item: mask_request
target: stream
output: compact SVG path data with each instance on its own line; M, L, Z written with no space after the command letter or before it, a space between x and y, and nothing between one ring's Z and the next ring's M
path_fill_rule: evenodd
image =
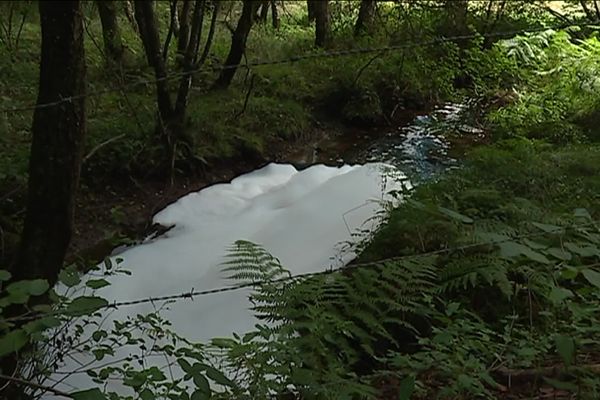
M296 164L305 164L303 169L289 164L272 164L240 176L227 183L217 184L184 196L154 216L154 222L172 228L160 237L152 237L112 257L112 273L117 264L132 275L107 275L110 285L94 291L81 285L78 294L102 296L110 302L135 300L226 287L239 282L229 280L222 270L231 246L236 240L246 240L260 245L280 260L281 264L294 275L342 267L357 256L348 244L356 241L356 232L374 232L382 220L375 217L393 200L388 192L435 178L442 172L458 165L443 134L452 130L470 131L461 121L462 105L446 104L394 131L358 131L352 136L326 136L309 150L295 154ZM242 334L251 330L258 321L252 314L248 297L250 288L196 297L167 304L149 302L109 310L101 318L103 329L110 329L114 321L122 321L135 315L155 312L157 307L162 307L161 314L173 324L172 329L189 340L204 342L216 337L226 337L235 332ZM77 370L78 365L94 364L89 355L73 351L58 372ZM85 373L73 374L58 387L68 391L93 385ZM117 359L140 350L135 345L118 348L112 358ZM100 328L88 323L79 340L87 338Z

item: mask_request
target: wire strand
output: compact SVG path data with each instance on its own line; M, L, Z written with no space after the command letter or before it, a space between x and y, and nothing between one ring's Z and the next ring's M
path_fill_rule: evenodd
M0 113L9 113L22 112L51 107L78 100L121 91L126 88L171 81L183 76L187 76L202 72L213 72L231 69L258 67L272 65L290 64L306 60L341 57L364 54L377 53L384 53L416 47L423 47L463 40L509 36L527 33L535 33L550 30L557 30L573 28L596 27L598 24L586 23L584 24L566 24L529 29L495 32L484 34L480 33L447 37L442 37L430 40L412 42L399 45L350 49L337 51L313 53L280 59L255 61L242 64L238 64L214 66L203 66L189 71L172 73L157 79L142 80L113 88L98 90L62 98L52 102L0 109Z
M370 267L383 266L388 263L412 260L420 258L462 251L478 247L496 245L518 240L563 233L568 230L593 226L597 227L597 221L593 220L586 223L572 225L551 230L509 237L505 239L480 242L415 254L388 258L372 262L356 263L314 272L299 274L271 280L262 280L198 291L193 289L188 292L123 301L115 301L101 307L96 307L88 309L77 309L77 313L89 311L93 312L105 309L114 309L136 305L161 302L169 302L187 299L191 299L195 297L236 291L248 288L258 287L264 284L280 283L306 279L313 277L333 274L342 271ZM65 309L39 314L21 316L7 319L4 321L30 321L47 316L69 314Z

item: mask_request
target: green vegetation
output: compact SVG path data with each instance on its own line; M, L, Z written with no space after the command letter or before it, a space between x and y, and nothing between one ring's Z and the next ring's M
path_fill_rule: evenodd
M121 346L131 346L134 355L122 363L86 372L99 385L116 379L132 390L133 399L384 399L567 398L596 399L600 397L600 230L600 46L597 27L581 24L596 20L597 1L567 2L488 2L456 1L379 2L376 21L365 34L353 36L360 2L330 1L331 33L326 49L313 47L315 29L303 4L282 1L279 29L263 23L253 27L237 74L228 89L212 88L229 50L232 26L241 12L238 2L225 3L205 67L195 73L175 167L180 176L209 170L221 161L269 160L278 144L310 142L323 126L373 127L398 124L409 110L422 110L444 101L469 99L468 117L484 132L486 145L475 146L470 133L449 134L449 141L468 144L459 167L413 189L396 193L405 200L387 215L383 227L356 246L360 258L343 270L295 279L265 250L247 241L235 243L226 271L236 283L259 282L251 296L256 312L266 323L255 330L204 344L191 343L174 332L158 312L117 322L113 331L98 330L91 339L83 337L83 325L99 324L108 302L92 293L109 283L101 276L127 272L107 261L83 282L92 295L57 297L45 278L12 282L10 273L0 269L0 358L19 356L26 364L26 380L37 381L51 373L55 354L46 354L49 330L71 323L77 333L58 350L65 353L83 351L101 361ZM157 124L154 77L135 27L122 11L118 20L125 49L121 66L108 64L102 45L102 28L93 1L85 5L85 43L88 78L86 155L82 167L84 189L93 195L99 190L94 182L151 179L164 174ZM23 219L32 111L0 113L0 262L6 263L14 255ZM22 31L4 31L0 54L0 109L36 104L40 31L35 6L14 8L17 23L23 14ZM139 361L148 347L174 360L186 375L177 381ZM80 400L125 399L121 395L95 389L70 395ZM78 271L69 266L57 278L67 288L82 284ZM156 5L163 36L170 21L167 2ZM388 46L396 48L334 57L328 53ZM181 56L172 47L166 62L177 70ZM462 27L454 8L458 2L467 6ZM566 21L583 26L561 29L543 29ZM466 33L469 39L442 39ZM277 59L291 62L252 65ZM150 332L149 342L135 335ZM175 92L178 81L169 81L170 89ZM503 34L522 30L532 33Z

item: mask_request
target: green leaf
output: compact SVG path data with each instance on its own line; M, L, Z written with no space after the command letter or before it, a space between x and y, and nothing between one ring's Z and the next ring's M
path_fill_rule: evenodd
M569 382L566 382L558 380L545 377L543 377L544 381L545 381L549 384L555 388L560 390L564 390L572 392L577 392L579 389L577 385L573 383Z
M9 271L4 270L0 270L0 282L8 281L11 277L12 276Z
M505 242L497 244L500 248L500 253L503 258L514 258L520 256L524 256L534 261L545 264L549 264L550 260L542 254L534 251L530 248L526 246L519 243L513 242Z
M68 287L73 287L79 284L81 280L80 275L73 267L69 267L60 271L58 279L63 284Z
M473 219L467 216L461 214L455 211L440 206L438 209L441 213L453 219L466 224L471 224L475 221Z
M103 279L91 279L86 282L86 286L87 286L93 289L99 289L103 287L109 286L110 284L107 280Z
M229 379L220 371L214 368L209 366L205 366L206 375L212 380L217 383L224 386L228 386L230 387L234 386L234 383Z
M564 245L568 250L582 257L592 257L600 255L600 252L596 246L591 245L583 247L571 242L564 243Z
M548 254L556 258L557 259L564 261L568 261L572 259L572 255L571 253L559 248L551 248L546 250L546 254Z
M0 357L9 354L13 353L21 349L27 344L28 340L28 336L25 330L19 329L8 333L0 338Z
M108 305L108 301L106 299L94 296L81 296L72 300L67 306L65 313L73 316L88 315Z
M141 400L154 400L155 398L155 396L153 392L147 388L143 390L139 393L139 395Z
M209 396L210 397L211 392L210 385L208 381L204 375L200 373L198 373L193 376L193 381L197 389L199 389L197 391Z
M564 228L554 225L540 223L536 222L532 222L532 226L533 225L539 229L547 233L564 233Z
M49 289L49 285L47 281L42 279L36 279L34 280L27 280L15 282L9 285L6 289L8 293L13 294L23 294L33 296L38 296L43 294Z
M585 269L581 271L581 272L585 279L591 284L597 287L598 288L600 288L600 273L597 272L591 269Z
M591 215L587 209L583 208L578 208L574 210L574 216L579 218L583 218L588 220L592 220L592 219Z
M189 374L193 373L194 369L188 361L182 358L177 359L177 361L179 365L183 370L185 372Z
M560 335L555 336L555 343L558 353L561 357L566 366L570 366L573 363L575 354L575 343L572 337Z
M191 400L206 400L211 398L211 392L204 392L200 390L196 390L191 396Z
M50 317L46 317L32 321L24 325L23 328L30 335L38 332L42 332L48 329L57 327L61 325L61 321L57 318L49 316Z
M549 295L549 299L552 303L557 304L558 304L562 303L565 299L573 297L575 295L569 290L564 288L558 287L553 287L550 294Z
M409 400L414 390L415 382L415 377L413 376L408 376L401 381L399 389L398 398L400 400Z
M70 393L70 396L75 400L106 400L106 399L105 395L101 392L101 390L97 388L92 388L94 389L90 389L76 392Z

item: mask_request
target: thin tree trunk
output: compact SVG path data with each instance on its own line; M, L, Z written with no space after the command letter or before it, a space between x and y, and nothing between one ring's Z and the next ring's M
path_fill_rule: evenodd
M173 120L174 110L166 79L167 73L165 61L162 55L159 35L158 24L154 11L152 1L142 0L136 0L134 4L135 6L135 16L138 26L140 35L145 51L149 65L154 69L156 80L156 87L158 110L158 117L157 132L167 153L168 173L171 178L173 173L172 166L173 150L175 146L175 142L174 135L171 124Z
M213 13L211 18L211 22L207 38L203 52L197 64L199 65L203 65L208 56L213 40L216 27L217 18L220 11L220 2L216 1L213 5Z
M597 0L593 0L594 7L596 14L596 20L600 20L600 6L598 4Z
M359 13L356 22L355 26L354 35L357 36L366 31L369 31L372 27L375 11L376 4L376 0L362 0L360 6Z
M446 0L445 6L446 16L442 33L447 36L464 35L468 34L467 18L468 14L468 0Z
M270 1L268 0L262 0L258 10L256 18L258 23L266 23L270 6Z
M82 96L85 90L85 64L81 5L79 1L41 2L39 4L42 37L39 88L37 104L48 103L75 96L73 100L49 107L37 108L33 116L31 152L29 166L29 186L26 216L18 255L12 271L14 280L40 278L48 280L51 285L56 282L70 241L76 191L80 174L85 128L85 102Z
M330 33L330 25L329 2L326 0L321 1L315 1L313 5L314 9L315 21L316 30L315 28L315 45L318 47L323 47L327 45L329 41Z
M272 26L275 30L280 28L280 21L277 7L276 0L271 0L272 20Z
M586 15L587 18L591 20L593 19L593 16L591 12L586 3L586 0L580 0L580 3L583 10Z
M117 10L115 1L106 1L102 0L96 2L102 26L102 30L104 45L107 61L116 65L120 65L122 63L123 47L116 11Z
M246 42L252 26L255 13L260 3L259 1L249 0L244 0L243 9L236 28L232 36L232 41L229 53L225 63L225 67L221 72L213 87L217 89L227 88L230 84L234 76L238 66L241 60L246 47Z
M182 8L178 9L180 11L179 20L179 30L177 48L177 53L181 55L185 54L189 40L190 30L189 24L190 20L191 0L183 0Z

